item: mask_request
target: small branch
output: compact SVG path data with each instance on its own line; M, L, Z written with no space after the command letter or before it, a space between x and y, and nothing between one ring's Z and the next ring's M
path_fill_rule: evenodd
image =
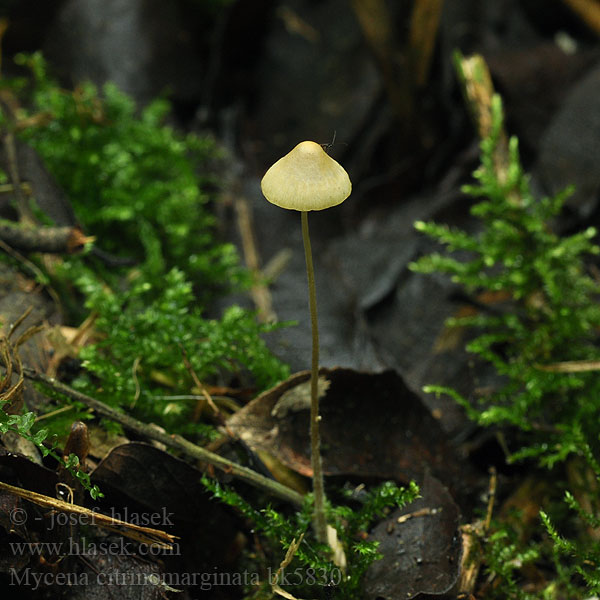
M11 184L13 185L17 208L20 217L23 222L31 224L35 223L36 221L30 206L26 195L23 191L19 172L16 147L14 134L15 114L14 108L4 97L0 97L0 107L6 119L8 125L7 129L3 132L3 144L6 157L7 169Z
M39 282L43 282L47 281L47 277L39 267L20 253L4 242L0 239L0 249L22 266L28 271L30 275L34 277ZM52 288L48 286L47 289L52 297L59 306L58 298Z
M482 563L481 541L487 534L490 527L496 496L497 484L497 473L493 466L490 470L490 476L488 488L488 501L485 519L471 524L466 524L461 526L461 531L463 546L463 553L461 559L461 566L459 580L457 588L460 593L458 597L472 597L476 584Z
M116 422L144 437L158 441L169 447L179 450L190 457L217 467L223 471L298 507L303 504L303 496L297 492L248 468L233 462L192 443L179 435L170 435L149 424L144 423L70 387L29 367L23 367L23 373L26 378L46 385L55 391L75 401L80 402L91 408L100 415Z
M257 308L257 317L260 322L264 323L268 323L276 321L276 316L272 304L272 299L270 291L264 281L264 276L261 272L260 265L260 260L255 237L252 216L252 212L247 199L243 197L234 197L234 204L236 212L238 228L240 232L242 242L242 246L246 265L251 272L253 277L253 283L250 291L253 301Z
M478 54L467 56L462 55L459 51L456 51L453 58L455 67L466 103L478 133L479 138L483 140L491 136L493 123L492 116L492 100L495 93L490 72L484 58ZM506 135L501 133L501 145L504 153L508 156L508 146ZM509 163L507 157L505 162Z
M596 371L600 370L600 361L592 359L588 360L570 361L565 361L557 363L544 365L540 364L535 366L537 369L548 372L567 373L574 373Z
M0 194L7 193L14 193L15 189L14 185L10 184L0 184ZM27 195L31 195L32 193L31 187L29 183L24 182L21 184L22 192Z
M34 227L18 225L8 221L0 221L0 239L12 248L24 252L39 252L59 254L71 254L81 250L86 243L93 241L93 237L85 236L80 228L71 226L51 227Z
M133 537L130 532L138 532L134 539L166 549L172 549L172 543L177 536L159 530L120 520L76 504L71 503L22 488L0 482L0 490L12 494L43 507L66 513L80 515L86 524L95 525L115 531L114 527L122 527L126 530L117 532L128 537Z

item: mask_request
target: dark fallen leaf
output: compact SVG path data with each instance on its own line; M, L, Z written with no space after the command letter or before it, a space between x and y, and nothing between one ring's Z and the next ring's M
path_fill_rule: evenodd
M373 563L367 571L364 581L365 599L370 600L382 599L389 600L408 600L422 594L441 595L449 591L456 582L459 574L461 547L458 531L459 519L459 510L446 488L432 476L426 474L421 490L421 497L406 507L394 511L387 519L376 526L369 537L369 541L379 541L378 549L384 558Z
M411 232L398 231L398 226L392 233L380 226L371 238L362 237L357 240L354 233L332 241L328 250L329 268L342 274L339 278L344 283L348 293L356 299L357 308L362 312L367 312L387 297L395 293L400 277L415 253L416 241Z
M161 582L166 579L159 565L142 557L108 553L92 553L80 555L80 568L74 567L71 572L65 574L71 577L74 583L69 598L73 600L116 600L158 600L167 597Z
M430 471L458 494L471 491L476 478L469 466L459 459L438 423L415 393L410 390L396 373L391 371L376 374L361 373L347 368L321 369L321 376L330 382L320 402L323 467L326 475L350 475L362 477L376 477L404 482L414 479L419 483L425 469ZM310 378L310 372L301 372L261 395L229 419L228 426L253 449L267 451L289 467L306 476L311 476L309 432L309 412L307 403L293 403L293 409L280 411L282 397L292 389L306 385Z
M0 572L7 573L18 572L26 566L33 557L31 550L24 546L22 551L15 551L11 544L37 541L43 538L47 524L44 512L39 510L36 506L10 493L0 492ZM53 496L55 492L55 486L58 481L56 472L46 468L34 462L25 456L0 448L0 480L7 483L43 494Z
M502 90L503 102L506 107L506 114L510 115L511 129L519 132L519 144L537 149L540 139L554 114L564 101L565 96L575 83L597 58L596 50L586 51L583 47L576 53L569 54L563 51L555 41L547 41L524 47L502 46L486 52L485 57L498 88Z
M93 480L100 486L109 486L141 504L153 509L168 505L170 511L176 514L177 520L196 521L199 515L205 514L209 506L209 495L200 482L202 472L185 462L164 451L145 443L131 442L114 448L92 473Z
M199 594L203 590L200 574L224 570L235 560L242 545L234 516L218 503L212 501L200 481L201 471L160 449L141 443L130 443L114 448L91 475L106 497L96 501L94 508L110 516L137 524L171 532L178 536L172 549L148 546L131 537L123 537L60 513L43 509L10 495L0 495L0 568L19 590L28 591L35 587L47 595L62 595L68 585L68 597L104 600L116 598L151 600L164 597L173 589L191 588ZM13 453L1 452L0 457L0 478L54 497L57 474ZM32 542L23 552L14 552L7 542ZM86 495L85 502L90 505L91 499ZM23 520L21 527L14 519ZM196 579L186 576L195 573Z
M23 455L0 448L0 480L7 483L49 496L55 496L55 487L58 482L57 472L34 462L29 458Z
M24 522L21 522L21 516L28 516L20 498L12 494L0 492L0 572L5 573L9 573L13 569L18 571L24 567L29 561L31 556L29 552L25 552L21 553L13 551L9 543L18 543L27 541L27 530Z
M103 506L103 512L114 513L129 520L145 516L153 516L157 521L148 525L181 536L177 568L181 568L184 561L193 559L196 564L217 564L227 562L235 545L236 527L232 515L220 504L211 500L211 496L200 482L202 472L184 461L166 452L148 444L132 442L113 449L92 473L92 479L105 494L104 504L111 503L110 507Z
M597 64L584 78L575 85L566 98L562 107L556 114L540 141L540 148L536 172L540 177L546 189L553 194L563 189L567 184L575 185L575 191L567 204L584 217L588 217L597 206L598 193L600 189L600 117L595 99L600 93L600 64Z
M252 117L262 132L264 142L257 149L258 159L267 164L287 152L288 139L302 139L308 127L316 141L324 143L331 140L334 130L344 142L358 135L367 116L376 104L380 93L380 77L369 56L363 50L364 44L359 26L351 11L341 10L335 2L308 3L294 2L279 8L275 17L266 17L271 25L265 39L265 51L257 70L257 99ZM257 17L257 10L239 8L232 16L244 19L244 28ZM390 112L383 109L377 113L387 124L391 118ZM291 22L304 24L301 29L289 27ZM352 61L352 69L343 68L347 61ZM334 152L345 148L339 144L334 147ZM286 131L285 137L278 134L282 131ZM365 157L362 166L369 161Z

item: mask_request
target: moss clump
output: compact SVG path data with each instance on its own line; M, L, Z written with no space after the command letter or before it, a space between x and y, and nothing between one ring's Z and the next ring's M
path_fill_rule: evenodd
M535 198L520 163L516 138L508 142L508 166L499 178L496 153L502 130L503 113L500 98L495 96L492 103L492 126L490 135L481 142L482 163L475 173L476 184L465 186L464 191L477 200L471 211L480 223L475 235L435 223L417 223L416 228L444 245L448 252L426 255L411 266L415 271L449 273L481 309L471 317L449 319L449 326L467 326L479 332L466 349L493 366L501 383L489 396L468 400L450 388L427 386L428 391L451 394L476 422L508 433L512 461L536 458L539 465L553 470L543 511L532 535L526 540L514 530L515 519L495 520L482 544L481 559L493 584L480 592L482 598L582 598L588 592L600 592L600 545L593 530L598 528L600 468L597 459L600 454L598 416L600 409L600 380L596 370L600 356L600 286L588 263L600 251L593 241L597 233L592 227L570 236L560 236L553 228L570 190L551 198ZM501 300L488 308L474 299L482 293L492 292ZM546 581L527 581L532 565L546 573ZM566 489L584 480L587 484L577 486L577 497ZM571 540L560 536L559 529L571 532ZM571 512L559 501L565 497Z
M31 67L34 76L33 85L26 99L31 114L49 113L51 117L23 130L22 136L40 153L49 169L67 195L78 220L96 236L101 249L135 260L144 277L157 281L174 266L182 270L204 299L210 299L213 292L221 292L239 284L248 276L240 267L234 246L218 242L214 230L215 220L209 209L210 195L207 191L219 184L210 169L220 157L220 151L211 138L180 134L164 124L170 108L166 100L155 100L137 116L135 104L112 84L105 85L101 96L92 84L81 84L73 91L62 90L48 77L44 60L38 53L27 57L21 55L18 61Z
M173 269L165 277L160 290L154 290L146 280L138 281L125 292L116 293L102 285L86 271L75 281L87 298L87 306L98 314L95 326L101 336L99 341L82 349L80 354L86 371L75 383L78 388L111 404L133 409L145 419L161 422L170 428L194 430L194 425L189 426L195 403L189 400L169 400L169 396L190 395L202 400L202 392L194 386L191 369L203 384L230 383L233 376L239 383L252 383L262 390L289 376L289 369L268 351L260 335L273 327L258 324L253 314L236 306L228 307L220 319L206 319L197 305L190 284L179 270Z
M576 450L573 432L581 430L591 439L597 437L597 425L594 417L600 408L600 379L592 372L560 372L552 366L567 361L600 360L598 337L600 324L599 283L588 271L584 258L598 254L598 248L592 241L596 234L594 227L573 235L562 237L553 231L553 222L560 212L569 191L552 198L535 199L520 162L516 137L509 142L510 160L505 181L500 181L494 166L494 154L502 126L501 100L496 96L494 103L494 125L491 136L482 142L482 163L474 175L478 183L464 187L465 192L479 201L470 209L482 228L474 235L436 223L416 223L417 229L442 243L451 252L461 252L461 258L436 253L423 257L411 266L422 273L446 272L472 296L488 290L503 300L490 309L465 318L450 319L448 325L473 327L482 332L466 348L492 365L506 384L491 395L469 404L454 394L467 408L471 416L484 425L513 425L526 432L528 454L539 454L545 464L551 465Z
M80 351L84 368L74 381L78 388L112 405L119 406L178 431L206 432L206 427L190 418L195 404L193 399L167 401L163 397L198 396L203 392L194 385L194 375L203 385L220 384L247 385L261 390L286 377L290 370L270 353L261 336L272 327L257 324L253 312L232 305L218 318L205 316L215 300L230 290L240 289L251 280L232 245L219 241L211 208L218 182L213 166L224 157L211 138L181 134L164 123L170 107L165 100L156 100L138 114L133 102L110 83L100 93L92 84L82 84L72 91L62 89L48 76L45 62L39 54L17 57L18 62L30 68L34 79L6 81L2 84L18 97L22 106L16 114L22 138L37 150L67 196L76 217L88 234L95 236L99 247L119 258L131 259L111 266L91 253L46 263L38 260L39 276L52 283L75 325L87 314L95 315L95 343ZM70 412L48 424L55 431L65 431L74 418L86 418L85 412Z

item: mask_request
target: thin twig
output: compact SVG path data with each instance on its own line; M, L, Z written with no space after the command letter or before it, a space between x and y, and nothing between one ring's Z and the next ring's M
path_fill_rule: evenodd
M14 193L15 187L11 184L0 184L0 194L7 193ZM21 185L22 190L24 194L31 195L32 191L30 184L24 181Z
M9 256L22 265L40 282L44 281L47 277L40 268L22 254L0 239L0 249L4 251ZM53 295L53 299L57 300L56 295Z
M496 495L497 483L497 474L495 468L491 467L489 471L490 475L488 490L488 500L485 519L472 524L466 524L461 527L463 546L463 552L461 560L460 578L457 586L460 598L466 597L470 597L474 591L480 569L482 562L482 554L480 550L480 541L486 536L491 524L492 517Z
M251 272L253 277L253 282L250 291L253 300L257 308L257 318L260 322L269 323L276 321L276 315L273 308L271 293L264 281L265 277L261 272L259 255L255 238L251 208L246 198L239 196L234 198L234 204L236 212L238 228L241 236L243 253L246 265Z
M158 441L169 447L179 450L190 457L214 466L248 483L296 506L301 506L303 502L303 496L297 492L248 468L233 462L192 443L181 436L176 434L170 435L148 424L144 423L68 386L29 367L23 367L23 373L27 379L39 382L49 387L53 390L75 401L80 402L91 408L100 415L116 422L146 438Z
M29 306L9 327L8 333L6 337L9 341L13 334L24 321L31 313L33 310L33 306Z
M185 348L181 347L183 363L186 369L190 375L196 386L201 392L202 396L215 415L221 425L225 426L225 419L221 412L215 404L212 397L209 393L204 385L200 380L188 358ZM200 412L199 408L201 405L200 401L197 405L197 412ZM197 420L195 417L194 421Z
M38 252L60 254L72 254L82 249L86 243L94 241L93 237L85 236L79 227L68 226L48 227L38 227L24 226L4 220L0 220L0 239L16 250L27 252Z
M164 531L146 527L117 519L81 506L25 489L0 482L0 489L43 507L53 509L60 512L80 515L85 520L86 524L95 525L110 529L128 537L132 537L130 530L139 534L134 538L140 541L166 549L172 549L171 543L178 537ZM115 526L124 527L125 531L113 529Z
M491 137L493 124L492 103L495 92L489 69L483 57L477 54L466 56L457 51L454 55L454 62L465 100L477 130L478 136L481 140ZM495 152L495 168L501 182L505 180L509 162L508 151L508 141L505 132L501 130Z
M596 371L600 370L600 361L593 359L588 360L568 361L544 365L542 364L535 365L536 368L547 372L570 373L574 373Z

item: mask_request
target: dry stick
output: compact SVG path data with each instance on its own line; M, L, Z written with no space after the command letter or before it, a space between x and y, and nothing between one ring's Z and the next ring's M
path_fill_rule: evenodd
M454 63L465 101L470 112L480 139L486 139L491 135L493 122L492 113L492 102L495 94L490 72L484 59L481 55L476 54L469 56L463 56L458 50L454 55ZM508 143L505 132L501 132L497 152L501 155L497 158L503 168L508 166Z
M538 369L549 372L572 373L596 371L600 370L600 361L593 359L588 359L590 360L566 361L545 365L539 364L534 366Z
M302 232L305 252L309 293L309 303L311 320L312 340L311 387L310 431L311 445L311 463L313 474L314 508L315 530L317 539L321 542L326 542L327 536L327 526L325 512L325 498L320 445L318 382L319 354L318 317L317 313L316 292L312 254L308 225L308 215L307 211L301 211Z
M96 525L149 544L156 545L165 549L172 549L171 543L178 537L164 531L146 527L117 519L89 509L85 507L47 496L2 482L0 482L0 490L10 493L43 507L66 513L77 514L86 519L85 524ZM116 530L115 526L125 527L127 531ZM138 536L132 536L130 532L137 532Z
M6 100L0 98L0 109L4 113L8 126L3 135L3 143L7 161L8 173L12 185L13 185L17 208L20 217L23 222L31 224L37 223L23 190L19 173L15 139L13 131L15 122L15 115L13 109Z
M265 277L260 268L260 260L254 233L252 214L248 201L245 197L235 197L234 202L237 217L237 221L242 241L242 246L246 265L252 274L253 280L250 292L253 300L257 308L257 317L260 322L265 323L276 322L276 315L273 308L271 294L268 287L264 282Z
M62 254L70 254L82 249L86 242L94 241L92 237L86 237L78 227L67 226L53 227L40 227L22 226L3 220L0 223L0 239L16 250L28 252L36 252Z
M0 240L0 250L4 251L9 256L19 263L32 274L36 281L40 283L47 281L47 277L44 273L38 266L1 239ZM57 306L61 305L60 301L56 292L47 282L46 285L45 290L52 298Z
M490 526L494 507L497 485L497 474L493 466L490 470L490 477L488 487L488 501L485 520L481 520L475 523L461 526L461 531L463 546L463 553L461 559L461 564L459 580L456 587L459 592L459 597L472 597L478 577L482 562L482 556L480 542L487 534Z
M233 462L192 443L179 435L170 435L149 424L144 423L126 414L120 412L96 399L79 392L68 386L29 367L23 367L23 373L26 378L42 383L57 392L71 399L82 403L96 411L99 415L119 423L125 427L147 438L158 441L169 447L179 450L190 457L210 464L252 485L299 507L303 504L303 496L297 492L248 468Z
M8 184L0 184L0 194L11 193L15 192L15 186L7 183ZM30 184L26 182L21 183L22 192L26 195L32 195L32 190Z

